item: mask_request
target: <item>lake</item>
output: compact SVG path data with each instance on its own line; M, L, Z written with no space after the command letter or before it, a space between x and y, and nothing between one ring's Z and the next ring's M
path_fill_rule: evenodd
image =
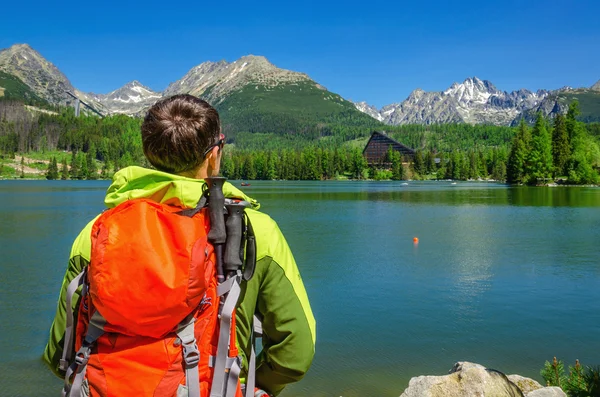
M509 374L516 373L542 381L538 370L555 355L571 366L577 358L585 365L600 365L600 187L508 187L502 184L469 182L267 182L255 182L242 190L262 203L262 210L277 220L291 247L302 274L317 322L317 354L312 368L303 381L286 389L281 396L399 396L414 375L444 375L456 361L473 361ZM81 228L101 210L108 181L0 181L0 396L58 396L62 382L49 373L39 359L44 348L71 245Z

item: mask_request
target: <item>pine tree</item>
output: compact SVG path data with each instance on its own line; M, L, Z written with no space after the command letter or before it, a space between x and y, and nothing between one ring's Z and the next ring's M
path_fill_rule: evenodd
M95 160L96 152L95 146L91 145L87 152L85 161L87 170L85 178L89 180L95 180L98 178L97 167Z
M416 174L420 175L424 174L424 162L421 150L417 150L414 157L413 162L413 169Z
M77 153L74 149L72 152L70 167L70 178L73 179L79 179L79 170L80 168L77 156Z
M406 179L401 155L397 151L392 151L391 156L390 154L391 160L392 180L402 180Z
M577 125L577 121L576 118L580 113L579 105L578 101L573 101L569 106L566 117L565 123L568 135L568 139L571 144L576 137L577 133L576 129ZM571 146L571 151L573 149Z
M102 168L101 173L101 179L108 179L109 175L110 165L110 161L107 159L106 159Z
M435 172L435 159L434 154L432 151L428 151L425 157L425 173L428 174Z
M52 157L51 161L49 163L46 176L46 179L51 180L55 180L59 178L58 168L57 164L56 157Z
M578 102L576 101L570 104L565 121L567 132L569 136L570 148L571 154L566 166L569 183L581 184L598 183L599 177L597 170L600 165L600 148L596 140L591 137L587 132L582 122L577 121L576 117L579 113L579 109Z
M67 180L69 176L67 161L66 157L63 157L62 161L61 170L61 180Z
M320 155L321 166L323 173L323 177L326 179L330 179L332 175L332 170L331 155L330 150L324 149L322 149Z
M571 153L565 119L563 115L559 113L554 120L554 127L552 135L552 145L553 163L555 171L558 175L567 175L566 165Z
M78 165L78 170L77 179L78 179L82 180L87 178L88 174L88 168L86 159L82 151L78 153L76 161Z
M242 177L243 179L254 180L256 179L256 171L253 157L250 155L248 155L243 165L242 173Z
M469 154L469 162L468 175L468 179L475 179L479 176L478 171L479 167L478 166L478 159L477 154L473 151L472 150Z
M222 175L230 179L233 179L234 169L234 165L231 154L227 151L228 152L223 153L220 167Z
M352 171L354 178L359 179L364 178L366 174L368 177L368 164L366 158L362 155L362 151L358 148L355 148L352 153ZM367 170L367 172L364 171Z
M452 163L453 165L452 170L451 179L456 180L460 180L461 178L465 179L462 173L463 171L463 161L462 154L457 151L455 151L452 155Z
M516 136L514 136L508 160L506 173L507 183L523 183L525 180L526 158L528 150L528 144L530 137L529 131L523 119L521 119Z
M552 145L551 138L546 126L546 121L540 111L537 116L536 122L532 130L531 148L527 156L526 175L526 179L529 184L535 184L540 180L545 180L552 177L553 160L552 155Z
M274 156L270 153L267 160L267 172L266 179L269 180L275 180L277 177L276 169Z

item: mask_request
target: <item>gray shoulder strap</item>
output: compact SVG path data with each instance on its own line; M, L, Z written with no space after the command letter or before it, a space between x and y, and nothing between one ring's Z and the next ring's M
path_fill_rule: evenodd
M74 278L68 285L66 293L66 319L65 338L64 340L62 356L59 362L59 369L63 371L67 371L72 354L74 335L74 317L72 305L72 299L77 290L85 281L87 270L87 265L81 273Z
M65 377L65 383L61 395L63 397L81 397L88 361L90 357L93 345L96 341L104 332L104 326L107 322L97 310L92 316L88 325L88 330L81 347L76 354L73 362L67 370ZM70 382L72 375L75 375L72 384Z
M185 363L186 382L188 397L200 397L200 382L198 369L198 365L200 358L200 353L195 339L194 328L195 320L193 316L190 321L184 320L177 331L177 335L181 341L183 358Z
M242 275L239 275L228 279L222 283L217 288L217 292L221 299L225 299L221 312L219 328L219 335L216 360L215 359L213 380L210 393L210 397L225 397L227 385L233 382L229 377L235 375L235 370L232 374L228 365L229 352L230 348L229 343L232 330L232 319L241 291L239 283ZM235 383L237 385L237 379Z

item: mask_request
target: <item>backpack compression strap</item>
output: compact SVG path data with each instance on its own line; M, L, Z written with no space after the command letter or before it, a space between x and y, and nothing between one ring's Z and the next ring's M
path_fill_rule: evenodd
M236 329L232 329L232 320L240 293L240 287L239 283L241 276L238 270L238 275L230 278L217 286L217 295L225 299L221 313L217 354L214 365L214 375L210 395L210 397L224 397L235 396L239 375L241 371L240 357L229 357L231 334Z
M88 361L92 350L92 346L100 336L104 335L104 326L107 322L97 310L92 316L88 325L88 330L82 345L76 354L74 362L68 367L65 379L65 384L61 396L64 397L78 397L82 395L83 381L85 377ZM71 377L75 374L72 385L70 383Z
M200 354L194 334L194 327L195 319L193 315L189 321L184 320L180 325L176 333L181 341L183 358L185 363L186 383L188 397L200 397L200 384L199 373L197 368L200 358Z

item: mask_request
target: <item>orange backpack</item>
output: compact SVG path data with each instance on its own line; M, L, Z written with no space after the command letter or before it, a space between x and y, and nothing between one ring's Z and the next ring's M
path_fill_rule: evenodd
M65 384L62 395L74 397L85 396L113 397L128 396L203 397L243 397L239 378L241 363L236 344L235 311L240 293L241 267L227 279L219 283L215 247L208 238L212 218L204 196L197 208L185 210L146 199L130 200L104 212L92 226L90 264L69 286L67 294L67 326L61 368L66 371ZM233 245L239 259L243 258L244 246L254 242L250 224L242 221L242 231L233 233L242 242ZM253 350L246 385L247 395L254 395L254 352ZM77 321L70 311L72 295L82 285ZM236 211L244 217L242 205L238 204L228 212Z

